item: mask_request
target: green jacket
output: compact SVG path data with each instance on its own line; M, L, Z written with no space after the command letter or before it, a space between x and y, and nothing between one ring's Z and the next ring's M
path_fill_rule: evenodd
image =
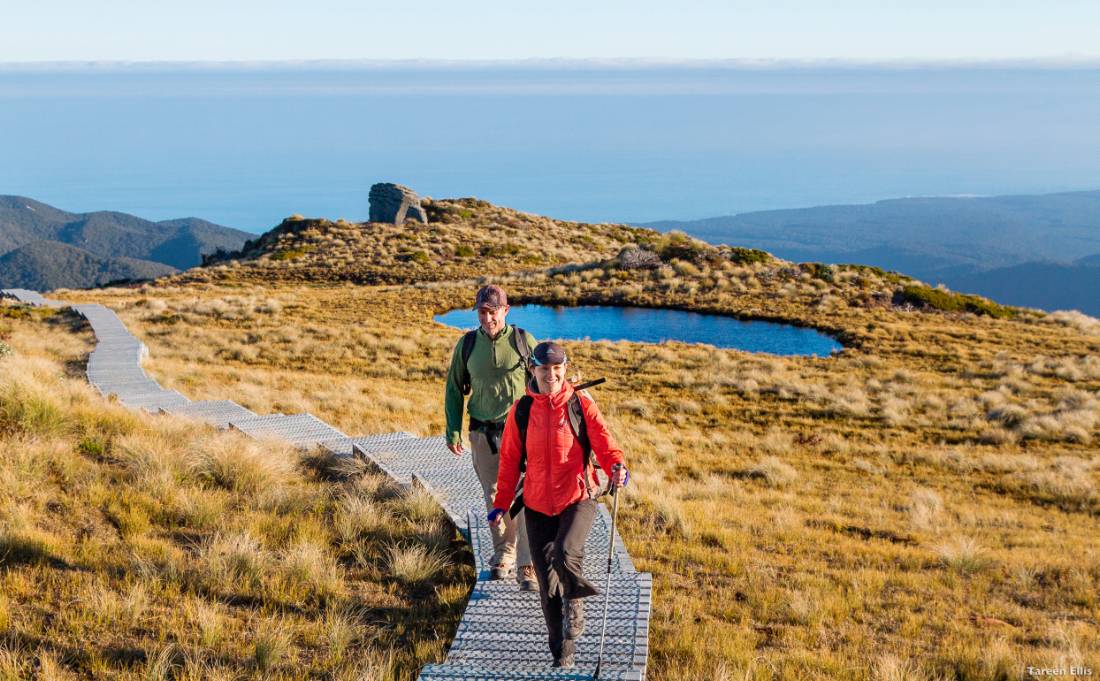
M504 422L513 403L525 394L525 371L519 354L513 346L514 326L506 324L500 335L494 341L479 327L468 365L471 389L468 405L468 413L472 418L483 421ZM462 339L460 338L454 349L446 382L445 399L446 429L447 443L452 444L460 442L463 423L463 407L464 397L461 384L462 368ZM529 332L528 337L531 349L538 342Z

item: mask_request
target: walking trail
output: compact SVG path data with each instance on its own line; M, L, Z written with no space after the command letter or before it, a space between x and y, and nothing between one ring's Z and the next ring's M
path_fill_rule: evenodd
M619 535L615 533L610 593L584 600L588 625L577 646L575 669L553 669L538 593L520 592L513 580L489 581L492 546L481 487L471 465L454 460L442 436L421 438L402 432L350 437L308 413L258 415L230 400L192 401L177 391L164 389L141 368L149 351L108 307L97 304L70 305L24 289L8 289L0 294L27 304L57 308L70 307L88 321L98 342L87 363L87 380L104 397L114 395L121 404L134 409L193 418L223 429L234 429L258 438L279 437L301 448L323 447L338 455L364 457L402 485L418 485L431 494L472 547L477 577L445 662L426 665L418 677L423 681L462 679L472 681L591 679L595 667L605 598L609 598L606 646L599 678L643 681L648 657L648 630L652 601L652 575L636 571ZM605 582L611 517L602 504L586 546L585 573L601 587Z

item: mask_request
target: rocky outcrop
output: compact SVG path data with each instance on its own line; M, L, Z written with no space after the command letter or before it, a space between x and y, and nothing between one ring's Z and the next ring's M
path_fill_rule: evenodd
M620 251L617 257L619 266L623 269L651 269L659 267L662 263L660 256L655 252L634 246L628 246Z
M428 220L420 199L414 191L407 187L391 183L377 183L371 187L369 195L370 208L369 217L369 222L389 223L400 225L409 220L427 224Z

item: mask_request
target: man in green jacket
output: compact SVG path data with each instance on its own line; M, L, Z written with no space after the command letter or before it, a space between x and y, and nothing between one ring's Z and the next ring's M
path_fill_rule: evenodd
M479 290L475 299L480 327L466 334L455 346L446 382L445 401L447 448L457 456L464 453L461 435L463 420L464 395L469 394L467 409L470 419L469 438L473 465L482 486L487 511L491 509L497 490L500 442L505 421L513 403L526 393L527 359L537 341L523 330L505 323L509 308L505 292L499 286L489 285ZM519 513L514 520L491 527L494 551L491 566L492 579L506 578L516 566L516 578L522 590L534 591L538 589L526 535L523 514Z

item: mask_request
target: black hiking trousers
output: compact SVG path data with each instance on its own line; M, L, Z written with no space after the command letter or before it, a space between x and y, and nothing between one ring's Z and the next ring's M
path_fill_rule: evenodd
M525 509L528 541L539 588L541 604L548 630L550 650L555 659L575 653L575 642L563 637L563 598L574 599L599 594L598 589L582 575L584 546L593 525L598 503L592 499L583 499L571 505L555 516L546 515L529 508Z

